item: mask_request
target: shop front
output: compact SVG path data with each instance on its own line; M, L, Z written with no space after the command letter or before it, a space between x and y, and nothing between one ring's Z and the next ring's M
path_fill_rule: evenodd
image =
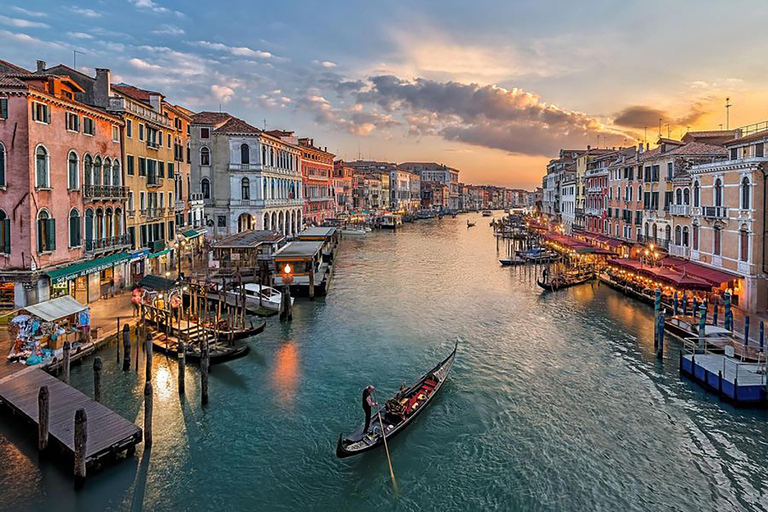
M117 254L86 261L45 272L50 280L50 294L51 298L70 296L74 298L79 302L86 304L93 302L103 297L111 296L124 285L125 267L130 258L129 254Z

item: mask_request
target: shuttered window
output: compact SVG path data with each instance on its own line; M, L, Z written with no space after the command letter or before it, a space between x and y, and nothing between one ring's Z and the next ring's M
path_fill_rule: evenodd
M4 211L0 210L0 253L6 254L10 254L11 250L11 232L10 219L8 219Z
M7 119L8 117L8 98L0 98L0 119Z
M38 244L38 252L50 252L55 250L56 245L56 241L55 237L56 233L55 226L55 219L49 218L48 212L42 211L38 216L37 224Z

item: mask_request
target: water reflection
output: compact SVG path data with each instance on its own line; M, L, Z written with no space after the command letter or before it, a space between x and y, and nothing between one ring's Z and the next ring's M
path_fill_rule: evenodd
M299 381L299 358L297 346L295 342L290 341L282 344L277 350L275 357L275 366L272 378L272 383L276 393L279 403L284 406L292 406L295 399Z

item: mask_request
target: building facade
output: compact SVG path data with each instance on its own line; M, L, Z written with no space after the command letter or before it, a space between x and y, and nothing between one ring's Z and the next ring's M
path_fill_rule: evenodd
M335 196L335 206L336 208L334 216L340 213L348 213L354 209L353 189L354 185L353 181L354 169L346 164L343 160L336 160L334 163L333 180L333 188Z
M299 138L298 142L302 152L301 162L304 193L304 220L306 224L320 225L327 218L335 217L335 196L333 184L334 160L335 155L328 152L326 148L319 148L314 145L314 139L306 138Z

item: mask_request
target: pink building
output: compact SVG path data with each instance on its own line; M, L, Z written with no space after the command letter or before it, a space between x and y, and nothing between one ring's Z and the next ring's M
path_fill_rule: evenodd
M123 186L120 137L121 119L77 100L85 91L68 76L44 72L44 63L38 63L39 72L32 73L0 60L0 308L19 307L69 293L82 302L96 301L113 281L119 286L124 264L130 256L116 253L122 249L119 242L124 235L124 203L127 192Z

